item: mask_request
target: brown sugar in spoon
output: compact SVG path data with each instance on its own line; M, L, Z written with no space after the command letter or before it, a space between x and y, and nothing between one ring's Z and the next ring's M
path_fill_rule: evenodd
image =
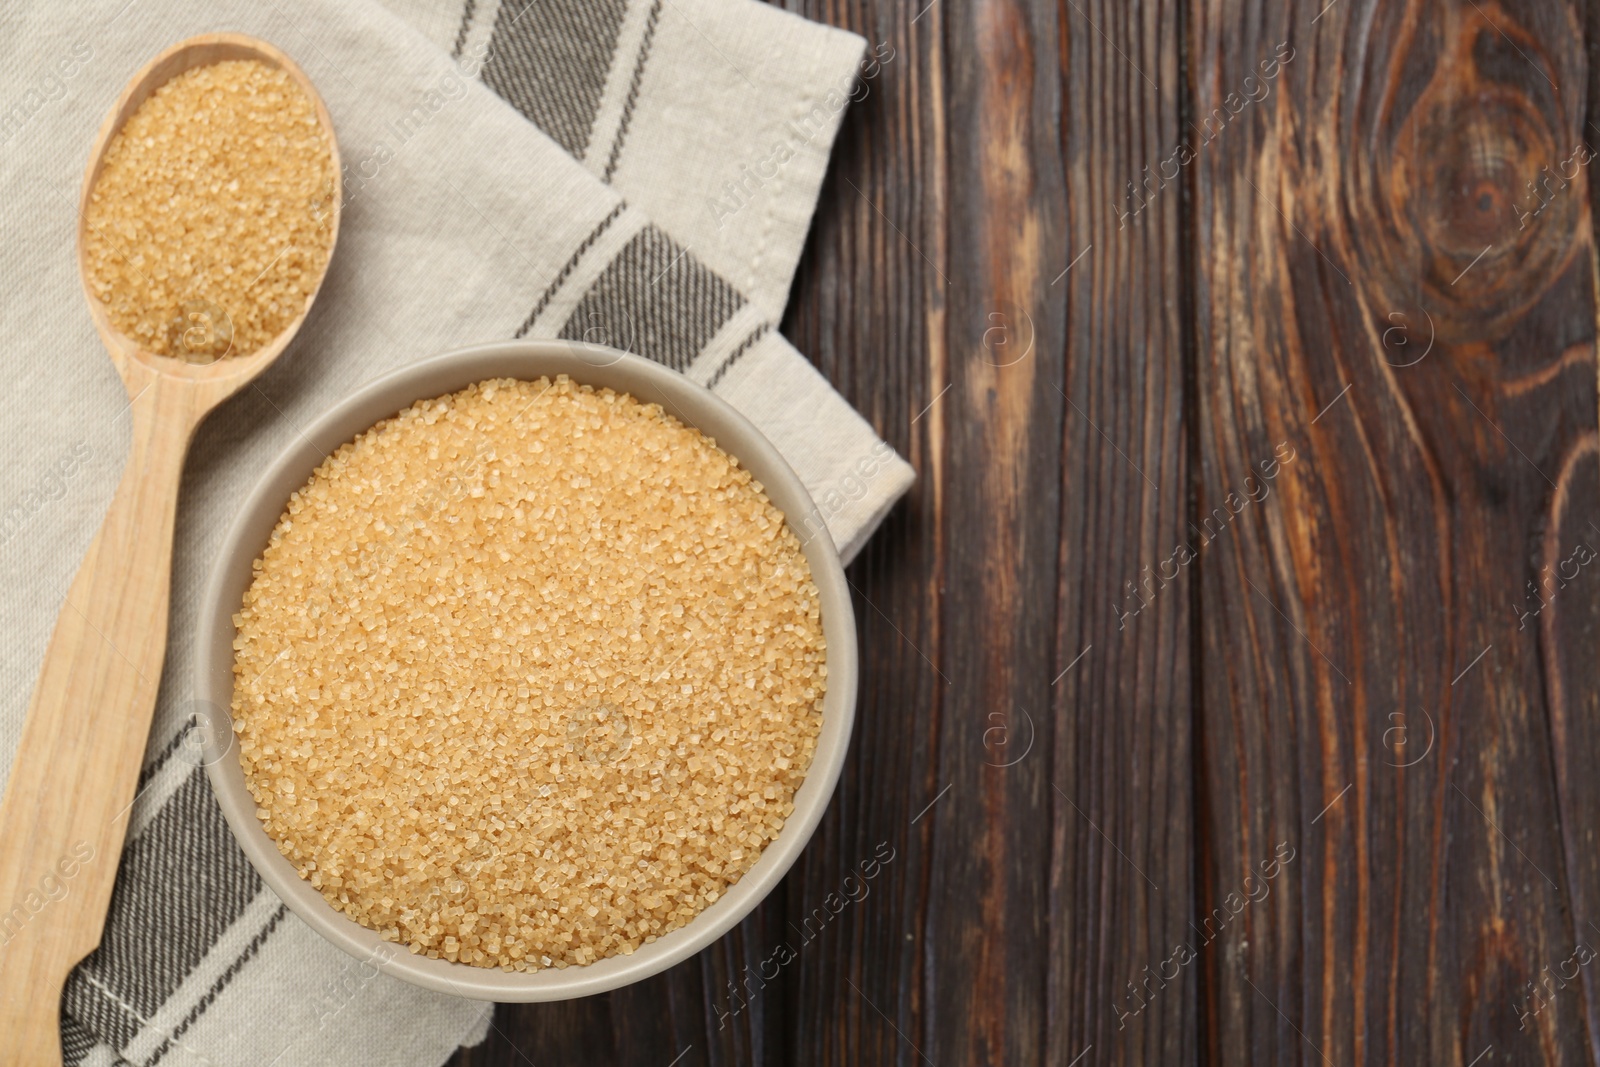
M211 409L250 381L282 353L304 320L326 273L325 264L293 320L257 351L199 363L150 352L117 329L91 282L86 246L90 200L115 134L158 88L194 68L231 60L253 60L284 71L309 99L332 156L328 197L306 207L331 230L325 242L329 259L338 230L341 193L338 151L329 114L308 78L287 56L264 42L238 34L208 34L183 41L158 55L131 80L100 130L92 150L79 205L78 259L94 322L131 399L132 441L127 465L108 512L66 595L45 655L0 808L0 1040L5 1064L56 1067L62 1063L59 1035L60 997L70 969L99 945L149 732L165 653L175 515L181 471L193 430Z

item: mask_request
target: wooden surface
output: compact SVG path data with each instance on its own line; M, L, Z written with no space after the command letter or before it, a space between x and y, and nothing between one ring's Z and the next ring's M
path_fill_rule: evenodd
M1600 7L1552 0L1058 0L799 0L790 6L895 49L845 123L784 330L918 469L921 481L852 569L864 658L858 736L830 813L805 857L760 911L701 957L635 988L571 1004L501 1008L487 1042L456 1065L1168 1064L1586 1064L1600 1061L1600 545L1591 146L1599 146ZM727 991L786 943L796 958L740 999ZM805 917L853 884L868 890L804 941ZM868 881L845 881L880 849L894 856Z

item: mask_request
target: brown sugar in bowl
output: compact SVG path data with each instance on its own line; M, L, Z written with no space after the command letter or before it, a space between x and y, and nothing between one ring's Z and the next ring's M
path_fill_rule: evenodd
M709 391L648 360L607 349L565 342L514 342L473 347L419 363L374 382L317 421L271 467L245 503L216 564L202 606L194 701L205 746L205 762L222 810L245 852L270 887L305 921L334 944L408 982L457 995L497 1001L546 1001L591 995L644 979L701 950L747 915L781 878L806 844L827 805L844 759L852 726L857 669L853 613L841 566L809 494L776 450L750 423ZM757 481L799 542L820 609L826 682L810 765L793 796L793 807L752 865L727 886L707 895L713 901L682 924L589 962L591 952L533 970L491 969L411 951L335 909L267 834L244 771L229 709L234 701L236 616L252 583L254 566L268 545L290 499L334 450L419 401L450 395L491 379L553 380L562 375L579 385L626 394L710 438ZM609 744L611 727L599 722L592 736Z

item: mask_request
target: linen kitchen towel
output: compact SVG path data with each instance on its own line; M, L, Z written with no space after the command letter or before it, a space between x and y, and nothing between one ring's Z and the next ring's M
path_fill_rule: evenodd
M912 480L910 470L772 327L802 235L838 115L824 106L811 141L800 135L766 184L750 182L729 224L771 232L768 242L716 243L715 189L674 188L675 181L710 181L721 172L659 165L677 133L704 117L703 145L762 162L773 146L739 134L754 99L744 92L688 92L729 79L728 57L766 86L762 34L784 33L789 62L750 131L757 139L851 75L859 42L738 0L575 6L550 0L552 22L540 24L538 5L518 12L547 29L494 44L505 9L450 4L457 29L447 48L375 1L218 0L199 9L173 0L24 1L0 9L0 277L5 291L0 330L13 385L0 403L9 422L12 462L0 471L0 627L8 640L0 672L0 766L9 767L39 664L64 593L112 494L126 455L129 403L83 308L74 247L77 196L88 148L107 109L132 73L165 45L197 33L232 29L265 38L296 57L329 103L347 170L341 241L317 306L287 356L208 419L192 447L178 515L168 662L104 944L68 982L63 1025L69 1063L435 1065L493 1025L489 1006L416 990L321 942L264 888L230 837L199 765L195 705L189 695L196 602L234 507L270 460L329 404L381 373L456 345L514 336L598 339L656 359L713 388L765 429L820 501L815 523L850 555ZM596 11L615 14L606 73L573 78L596 102L582 134L582 112L551 105L545 48L573 48L589 30L558 21ZM674 196L682 214L661 225L642 204L670 213ZM693 51L697 25L712 46ZM805 56L819 65L807 83Z
M385 0L386 4L463 62L480 68L482 80L676 240L774 320L781 315L813 213L835 134L849 102L872 92L874 80L895 55L887 44L874 45L863 61L864 42L854 34L816 24L756 0Z

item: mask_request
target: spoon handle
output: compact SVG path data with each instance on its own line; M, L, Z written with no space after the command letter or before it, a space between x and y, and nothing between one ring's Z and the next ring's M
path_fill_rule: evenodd
M99 944L151 723L166 646L173 530L182 463L194 422L188 397L153 374L147 382L129 381L129 391L149 385L131 404L133 431L129 461L105 519L68 590L45 655L0 809L0 1034L4 1035L9 1064L60 1065L59 1016L62 987L72 967Z

